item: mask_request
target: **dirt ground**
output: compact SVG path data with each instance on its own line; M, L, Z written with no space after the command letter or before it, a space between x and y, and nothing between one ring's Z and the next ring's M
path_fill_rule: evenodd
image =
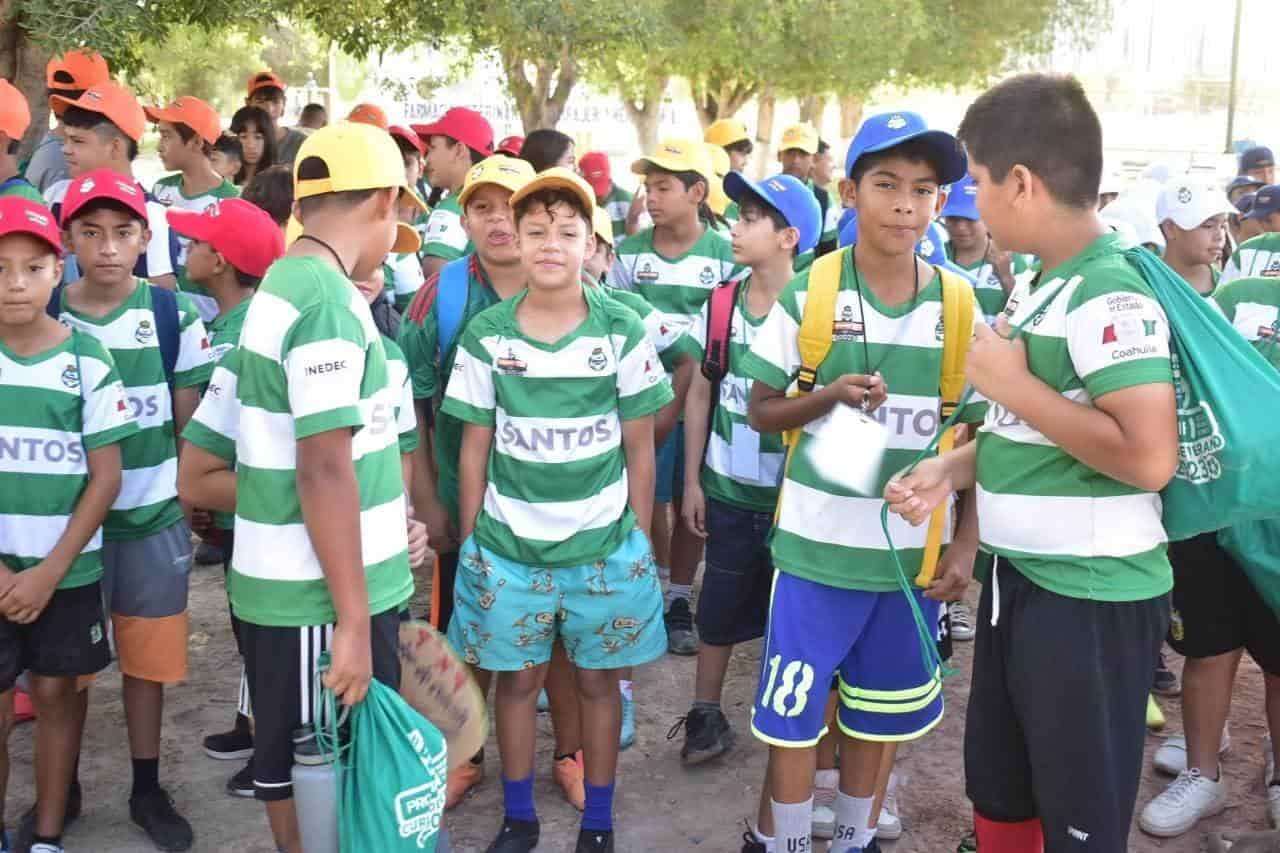
M749 735L748 714L757 676L759 642L740 649L731 664L724 707L737 734L736 746L723 760L689 771L679 762L679 742L665 739L672 722L688 708L695 660L667 657L637 673L638 739L621 758L616 809L619 853L658 851L736 853L747 818L754 813L766 750ZM199 748L202 735L225 729L233 718L239 668L227 619L221 568L197 568L191 587L190 679L167 694L161 778L182 812L192 821L197 837L195 851L272 852L264 811L254 802L227 796L222 785L238 765L208 760ZM946 682L947 717L924 741L903 748L899 768L907 776L902 796L905 833L900 841L883 845L887 853L949 853L970 825L964 794L961 743L971 644L958 642L954 664L962 673ZM128 819L127 800L130 775L117 671L105 671L93 693L82 767L85 813L64 837L68 851L131 853L153 849ZM1228 811L1177 840L1155 840L1134 829L1129 843L1133 853L1202 851L1204 829L1266 829L1261 746L1266 731L1260 670L1246 659L1236 690L1231 719L1232 747L1223 764L1232 789ZM499 824L501 804L496 745L490 742L485 784L445 819L459 853L483 852ZM551 750L548 719L543 717L535 794L543 824L541 851L572 851L579 815L561 799L550 778ZM12 823L33 800L32 726L18 727L11 741L13 763L6 809ZM1139 805L1154 796L1168 781L1149 770L1144 775ZM1178 701L1163 700L1169 731L1181 731ZM1148 737L1148 759L1160 740Z

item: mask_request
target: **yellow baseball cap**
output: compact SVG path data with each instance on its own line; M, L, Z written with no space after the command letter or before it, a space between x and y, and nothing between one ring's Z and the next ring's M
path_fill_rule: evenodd
M401 155L391 136L385 131L372 125L343 121L315 131L306 139L298 151L294 166L295 200L330 193L394 187L400 189L406 201L426 213L426 205L406 184ZM391 247L394 253L416 252L421 243L418 232L406 223L399 223L396 243ZM326 167L328 177L299 179L298 171L301 164L312 158L320 159Z
M575 172L563 167L552 167L538 174L514 192L509 201L513 207L521 200L533 193L541 190L556 189L564 190L574 195L582 202L593 222L597 208L594 191L588 183Z
M712 165L707 155L704 143L688 139L667 139L660 142L656 152L634 161L631 168L633 173L644 176L652 165L669 172L693 171L704 177L710 185L715 176Z
M784 151L792 149L798 149L810 154L816 154L819 146L819 134L816 128L811 124L806 122L789 126L783 132L778 151Z
M468 200L480 186L493 184L509 190L514 193L535 177L535 173L531 164L524 160L503 155L495 155L485 159L471 168L458 198L459 204L465 208Z
M719 216L723 216L731 200L725 192L723 185L723 179L731 170L731 164L728 153L720 146L711 142L704 143L715 177L711 180L707 202L712 211Z
M596 237L611 247L615 245L613 233L613 224L609 214L604 208L596 207L593 216L593 230Z
M739 121L731 119L720 119L709 125L704 133L704 141L723 148L741 141L749 141L751 137L745 124Z

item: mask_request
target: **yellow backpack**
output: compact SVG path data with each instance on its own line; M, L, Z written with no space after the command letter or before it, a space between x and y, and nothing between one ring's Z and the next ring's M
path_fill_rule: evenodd
M824 255L811 265L805 304L798 335L798 344L802 363L797 378L797 389L792 396L801 396L813 390L818 368L831 350L832 332L841 271L847 253L853 250L849 247ZM942 403L940 417L943 423L955 410L965 387L964 364L973 333L975 310L972 286L960 276L948 270L934 266L941 278L943 301L943 350L939 386ZM916 586L927 587L934 577L941 547L946 508L945 502L935 510L930 519L921 569L915 580ZM939 439L938 454L946 453L954 447L955 431L953 426ZM790 453L794 451L800 431L799 427L784 435Z

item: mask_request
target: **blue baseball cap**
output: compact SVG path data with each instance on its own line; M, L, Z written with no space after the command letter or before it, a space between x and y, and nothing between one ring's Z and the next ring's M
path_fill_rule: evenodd
M1255 193L1250 192L1239 196L1234 203L1237 210L1240 215L1248 214L1252 209L1255 198Z
M864 155L888 150L909 140L920 139L935 148L942 168L938 183L950 184L961 180L967 173L967 158L956 138L952 135L940 130L932 130L918 113L906 111L878 114L866 119L851 143L845 160L845 175L850 176L858 160Z
M1237 190L1246 188L1253 191L1264 186L1264 182L1246 175L1240 175L1233 179L1226 188L1226 193L1229 195Z
M855 208L846 208L842 214L837 224L838 240L838 246L842 248L857 242L858 230L858 216Z
M1239 154L1239 172L1246 172L1255 169L1270 167L1275 165L1275 160L1272 150L1265 146L1255 146Z
M759 182L752 181L739 172L730 170L723 179L724 192L734 201L740 204L745 197L753 196L779 212L787 223L799 232L797 250L801 253L809 251L816 246L821 235L822 219L821 209L813 192L803 183L791 175L780 174L766 178Z
M955 217L976 221L980 221L981 217L976 207L976 199L977 189L971 177L966 173L965 177L951 185L947 201L941 213L942 218Z
M1252 209L1242 218L1249 219L1262 219L1274 213L1280 212L1280 185L1268 185L1257 191L1254 195Z
M925 234L917 244L916 252L928 262L932 264L946 266L950 263L946 255L947 232L937 220L930 222ZM855 210L839 230L838 245L842 248L855 244L858 238L858 218Z

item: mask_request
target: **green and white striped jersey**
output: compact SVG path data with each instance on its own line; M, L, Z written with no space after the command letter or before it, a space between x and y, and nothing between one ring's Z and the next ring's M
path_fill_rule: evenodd
M773 560L778 570L834 587L872 591L898 590L897 573L880 523L881 493L888 479L911 462L929 444L941 424L939 383L944 338L941 279L935 274L912 300L898 306L885 305L863 281L860 300L855 282L852 249L845 249L833 323L831 350L818 369L815 392L843 374L881 372L888 390L887 400L871 415L888 429L887 449L875 492L865 497L834 484L822 474L822 460L811 459L808 447L831 426L830 414L805 424L784 475L772 543ZM743 358L740 369L747 378L780 390L792 390L801 363L798 336L809 284L809 270L798 275L785 287ZM890 515L891 532L906 570L913 576L922 562L927 526L912 527L899 517ZM987 403L974 399L962 411L963 422L981 421ZM944 542L949 541L950 519L944 526ZM974 327L983 321L975 306Z
M0 342L0 451L0 561L16 572L42 563L61 538L89 480L87 452L125 440L139 430L109 351L92 336L73 330L67 340L34 356L18 356ZM67 589L91 584L102 576L101 550L103 537L99 528L74 561L57 588Z
M611 185L609 193L603 199L598 201L598 206L605 210L611 221L614 240L620 240L626 236L626 220L634 195L616 184Z
M449 262L472 252L473 247L467 234L461 223L462 209L455 195L451 195L439 203L432 211L427 222L420 254L424 256L434 256Z
M228 584L233 610L243 620L261 625L292 626L327 624L337 619L324 575L303 521L297 488L297 444L302 439L331 430L353 430L351 453L360 496L360 536L371 615L403 604L413 592L407 554L406 511L395 417L402 389L394 387L385 348L361 293L331 266L314 257L287 257L274 264L251 302L240 340L236 396L240 405L235 445L238 476L234 551Z
M107 540L129 540L143 538L177 523L183 516L176 496L177 450L173 417L173 402L163 363L152 305L151 285L137 279L133 293L113 311L102 317L95 317L67 308L64 297L59 320L100 340L111 353L140 431L121 443L123 474L121 491L104 523L104 534ZM204 326L193 303L183 294L177 293L179 344L173 379L174 388L198 387L208 382L213 368L213 351Z
M383 263L384 285L386 297L400 314L405 312L414 296L424 283L424 276L420 260L415 253L389 254Z
M709 228L685 254L677 258L666 258L655 250L653 244L653 229L649 228L635 234L620 243L616 251L616 258L606 277L607 284L616 288L637 292L659 312L672 329L684 330L694 321L715 286L724 281L737 279L747 275L747 269L734 264L730 242L721 234Z
M1238 247L1224 267L1219 280L1219 284L1226 284L1238 278L1280 278L1280 232L1269 232L1257 236L1246 241Z
M700 477L701 485L708 496L744 509L772 512L776 507L785 457L785 449L781 434L758 434L747 424L747 408L752 380L744 371L743 362L766 318L751 316L746 300L751 281L749 277L740 287L731 322L729 344L729 368L719 385L719 395ZM708 300L699 316L690 326L688 336L696 347L694 358L700 362L704 356L710 304Z
M674 397L654 347L635 313L595 288L584 287L589 317L575 330L553 345L533 340L521 333L516 314L528 291L479 313L464 330L442 410L464 421L494 428L485 496L474 534L479 545L532 567L551 568L587 564L612 554L636 525L629 501L621 422L654 414Z
M674 369L676 364L683 357L695 357L696 348L685 329L677 328L666 322L663 315L655 309L643 296L634 292L604 286L603 292L634 311L640 317L649 338L654 345L665 370L670 374Z
M974 276L974 288L980 309L989 325L994 325L999 314L1004 311L1009 296L1003 288L992 264L984 258L970 265L956 264ZM1026 275L1029 271L1030 266L1026 256L1021 254L1013 254L1012 269L1016 283L1031 277Z
M1137 601L1163 595L1173 586L1159 496L1120 482L1070 456L1034 427L994 402L977 436L977 489L982 547L1010 560L1034 583L1062 596L1103 601ZM1168 320L1148 285L1124 258L1121 237L1108 233L1056 269L1047 271L1033 289L1028 282L1016 286L1005 310L1011 326L1032 318L1023 331L1031 373L1063 396L1086 405L1108 393L1143 384L1172 383Z
M159 178L152 187L151 194L154 200L166 207L199 213L223 199L239 197L240 190L225 178L222 183L208 192L195 196L188 196L183 189L183 176L180 172ZM180 249L175 272L178 278L179 289L190 297L205 322L210 322L217 314L217 302L206 288L189 280L185 271L187 254L191 240L175 233Z
M1250 278L1238 279L1216 289L1211 298L1221 309L1228 320L1273 366L1280 370L1280 277L1268 278Z

